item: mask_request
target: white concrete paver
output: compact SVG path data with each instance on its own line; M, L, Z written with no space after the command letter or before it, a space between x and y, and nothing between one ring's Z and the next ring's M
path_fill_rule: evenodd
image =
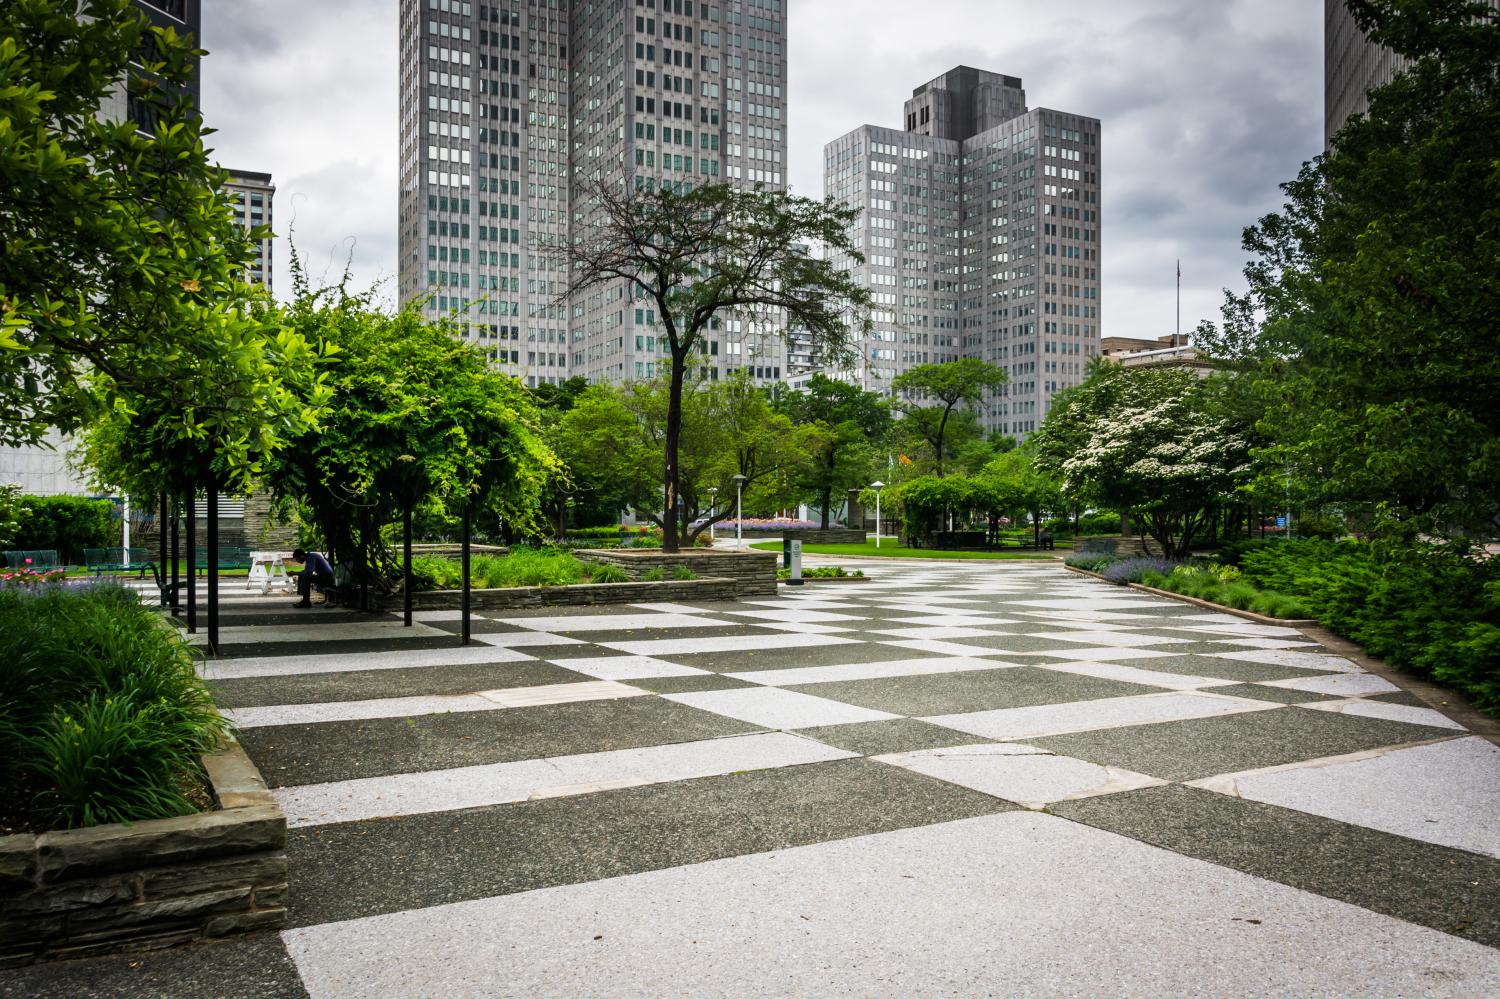
M1423 746L1366 754L1349 761L1318 761L1278 768L1271 772L1232 775L1195 783L1213 790L1232 790L1243 798L1294 809L1395 834L1500 858L1500 747L1478 737L1466 737Z
M1282 705L1272 702L1212 695L1194 692L1173 692L954 714L925 717L924 721L991 739L1010 740L1248 712L1281 709Z
M960 746L873 757L876 761L904 768L1035 809L1061 801L1162 785L1167 781L1134 772L1060 756L1027 745L1011 743Z
M276 789L274 793L292 827L453 810L706 777L740 771L764 769L849 758L854 754L782 733L761 733L701 741L351 780Z
M744 688L665 695L665 699L753 724L776 729L797 729L892 719L900 716L859 707L799 692L774 688Z
M1446 934L1033 811L1013 812L567 886L284 931L281 937L313 999L379 995L686 996L1062 995L1175 996L1179 995L1476 996L1500 994L1500 952Z

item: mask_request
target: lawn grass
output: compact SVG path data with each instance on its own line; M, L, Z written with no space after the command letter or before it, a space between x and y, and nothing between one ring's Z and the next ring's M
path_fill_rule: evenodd
M878 550L872 540L862 545L852 544L803 544L804 555L862 556L867 557L973 560L1052 560L1053 556L1034 552L1012 551L949 551L904 547L892 540L883 540ZM750 548L769 551L780 551L783 545L780 541L753 543Z

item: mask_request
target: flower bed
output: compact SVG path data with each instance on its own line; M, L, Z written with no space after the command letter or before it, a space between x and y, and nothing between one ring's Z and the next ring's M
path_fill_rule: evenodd
M239 746L224 743L227 728L196 673L193 651L157 613L142 606L135 592L114 584L34 584L0 586L0 928L0 964L21 964L43 956L72 957L125 948L159 946L283 923L285 918L285 819Z

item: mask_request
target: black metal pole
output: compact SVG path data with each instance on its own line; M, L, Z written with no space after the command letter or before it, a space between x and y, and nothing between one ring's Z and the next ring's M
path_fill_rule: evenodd
M167 492L163 491L160 495L158 529L159 539L158 543L157 576L160 592L160 606L166 607L168 603L168 583L167 568L169 501Z
M412 593L413 585L412 562L412 527L413 519L411 506L408 502L403 514L403 583L404 627L411 627L413 622L413 600Z
M466 501L463 509L461 533L461 564L462 584L461 607L461 644L466 646L470 644L471 632L471 508L470 503Z
M219 641L218 575L219 569L218 534L218 492L216 484L211 482L206 491L207 508L206 529L208 642L211 653L217 656Z
M171 560L169 601L174 617L178 612L181 603L178 589L180 581L179 568L179 534L178 513L179 497L172 497L170 501L170 513L171 519L170 530Z
M197 575L196 564L196 486L189 489L185 517L186 544L185 549L187 593L187 624L189 633L196 633L196 579Z

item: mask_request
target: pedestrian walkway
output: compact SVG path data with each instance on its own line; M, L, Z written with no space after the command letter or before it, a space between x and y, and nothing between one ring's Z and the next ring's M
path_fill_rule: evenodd
M459 648L457 611L419 612L416 626L233 594L223 617L224 654L205 674L289 818L290 928L279 934L158 954L47 966L0 977L0 995L346 996L1145 995L1500 995L1500 748L1299 633L1096 582L1045 563L864 565L869 583L810 585L757 601L494 612L474 620L475 645Z

